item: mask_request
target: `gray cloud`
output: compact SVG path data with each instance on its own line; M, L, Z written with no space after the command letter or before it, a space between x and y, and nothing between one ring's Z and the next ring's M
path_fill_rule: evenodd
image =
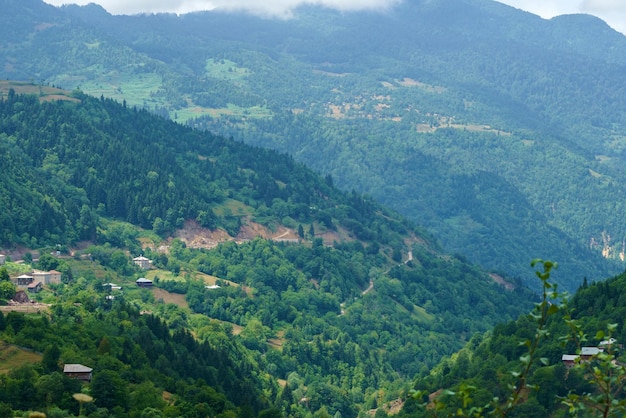
M582 13L594 15L600 18L606 22L616 30L626 34L626 2L623 0L521 0L500 0L500 2L507 4L520 9L529 11L545 18L550 18L558 15Z
M596 13L600 12L604 13L619 12L624 13L625 8L623 0L583 0L580 7L582 11L586 11L590 13Z
M622 0L583 0L580 5L580 10L581 12L595 15L603 19L611 26L615 29L625 34L626 34L626 3Z

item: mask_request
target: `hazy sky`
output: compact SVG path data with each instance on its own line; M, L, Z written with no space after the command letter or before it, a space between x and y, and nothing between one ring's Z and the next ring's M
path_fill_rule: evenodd
M281 16L289 16L291 10L301 4L318 4L342 10L371 9L382 9L390 7L403 0L131 0L43 0L51 4L58 5L69 3L83 4L92 3L97 3L113 14L131 14L145 12L169 12L180 13L217 8L232 9L245 9L258 14ZM533 13L548 18L561 14L584 13L596 15L604 20L617 30L626 33L626 1L622 0L502 0L501 2Z

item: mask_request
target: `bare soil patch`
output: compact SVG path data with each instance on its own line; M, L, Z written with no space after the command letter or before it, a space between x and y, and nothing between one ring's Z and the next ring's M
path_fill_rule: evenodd
M175 237L181 239L189 248L203 248L212 249L222 242L233 241L240 243L251 240L258 237L271 240L298 240L298 235L293 229L280 225L273 230L265 226L247 219L240 229L239 234L235 237L230 236L227 232L221 229L212 230L201 227L196 221L187 221L182 229L176 232Z
M160 288L153 287L152 290L156 300L162 299L164 303L171 303L184 308L190 308L187 302L185 299L185 295L175 293L171 293L167 291Z
M511 283L507 281L501 276L495 273L490 273L489 276L497 283L503 286L505 289L510 291L515 289L515 286Z
M209 249L217 247L219 243L234 240L227 232L221 229L212 230L201 227L196 221L187 221L182 229L176 232L175 237L178 238L191 248L205 248Z

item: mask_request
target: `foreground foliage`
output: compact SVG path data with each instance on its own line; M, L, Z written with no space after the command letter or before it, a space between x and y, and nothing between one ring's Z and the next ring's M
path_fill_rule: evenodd
M163 321L151 315L140 315L137 308L116 300L110 307L108 300L83 296L83 305L61 303L53 306L51 314L25 314L13 312L0 316L0 338L7 343L29 348L44 354L40 362L26 364L13 368L7 375L0 375L0 407L4 412L38 410L47 412L49 416L63 417L77 414L80 405L72 395L86 390L94 400L81 406L85 416L144 416L152 411L150 416L251 416L270 406L262 391L265 385L243 353L242 349L233 340L228 346L217 349L206 343L200 343L186 330L171 332ZM81 363L93 368L93 379L88 386L63 375L61 366L66 363Z
M478 337L463 350L439 366L430 374L419 379L411 401L406 405L402 416L465 416L469 417L496 416L530 417L545 416L622 417L626 411L626 401L623 390L626 379L626 367L623 361L624 318L619 303L624 296L625 273L607 281L590 285L584 284L571 299L557 291L556 285L549 280L553 262L540 262L544 270L536 273L543 283L544 298L530 315L511 323L496 326L493 332L482 337ZM562 354L578 354L565 362L562 358ZM440 394L434 397L428 395L436 391Z

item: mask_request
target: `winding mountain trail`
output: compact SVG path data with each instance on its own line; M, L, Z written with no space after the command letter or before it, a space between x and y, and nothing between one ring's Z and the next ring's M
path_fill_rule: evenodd
M373 289L374 285L374 280L370 278L369 286L360 294L363 296L370 292ZM403 264L407 264L411 261L413 260L413 256L412 251L409 251L408 254L407 260L404 261ZM384 273L386 274L392 269L390 268Z
M365 295L372 290L374 286L374 282L373 279L370 279L369 285L361 294L361 295Z

